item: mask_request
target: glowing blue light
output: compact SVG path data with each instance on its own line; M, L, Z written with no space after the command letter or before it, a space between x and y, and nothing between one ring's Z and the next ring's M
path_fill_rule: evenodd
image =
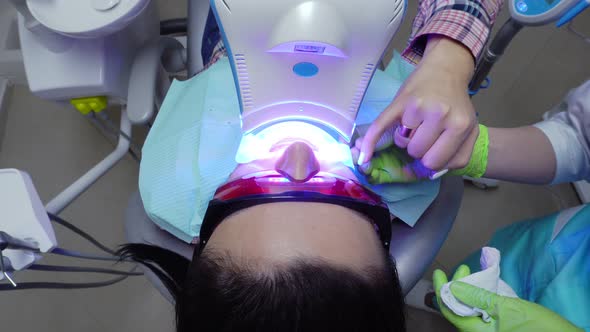
M289 183L290 185L291 181L287 178L280 176L276 178L277 174L266 174L274 177L264 177L264 174L259 174L251 177L259 177L254 180L258 183L273 183L278 184ZM311 183L320 184L324 184L331 183L335 181L333 177L327 179L321 176L317 176L310 179L306 182L307 184Z
M350 149L346 144L339 142L325 131L311 124L298 121L290 121L273 125L255 134L251 133L243 136L236 158L236 162L242 164L261 159L278 158L290 143L299 140L306 142L313 149L318 160L330 162L341 162L348 166L352 165Z
M278 183L284 183L291 182L288 179L284 178L269 178L265 179L267 182Z
M524 1L520 0L522 1L518 1L516 5L518 11L522 13L524 13L528 11L528 4Z

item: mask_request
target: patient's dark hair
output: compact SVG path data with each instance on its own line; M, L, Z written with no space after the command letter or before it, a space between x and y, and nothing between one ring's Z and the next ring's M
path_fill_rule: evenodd
M182 332L278 331L282 332L371 331L405 331L404 303L394 261L384 254L384 267L373 267L362 272L329 264L323 260L306 257L287 263L264 266L255 262L238 262L226 254L205 249L200 255L195 255L192 262L173 252L157 247L141 244L128 244L118 251L123 258L132 259L145 265L161 279L175 299L177 331Z

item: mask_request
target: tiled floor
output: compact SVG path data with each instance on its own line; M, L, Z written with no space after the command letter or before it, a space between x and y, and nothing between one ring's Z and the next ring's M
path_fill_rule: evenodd
M482 121L487 125L514 126L528 124L538 120L543 112L555 104L566 91L590 76L590 45L562 29L543 27L526 29L517 37L507 53L492 73L493 85L474 99ZM43 200L48 200L110 151L112 147L97 130L73 111L35 98L23 87L16 87L13 91L9 104L5 137L0 147L0 168L14 167L29 172ZM81 291L32 291L5 293L0 297L0 318L3 328L20 331L170 331L173 324L173 310L143 278L136 278L106 289ZM461 210L453 230L438 256L433 266L449 270L469 253L481 247L498 227L520 220L545 214L579 203L571 186L537 187L502 183L498 189L483 191L467 184ZM124 241L122 221L127 199L137 188L138 165L130 158L126 158L63 213L64 217L73 221L113 247ZM444 320L431 314L409 309L409 331L453 330ZM161 1L159 3L163 18L183 16L185 1ZM86 244L57 227L57 236L63 246L81 249L90 249ZM407 19L394 43L397 49L403 47L412 20ZM590 11L577 19L576 27L590 36ZM32 280L44 275L31 273L17 274L18 281ZM67 280L80 281L96 277L81 275ZM415 3L411 0L409 18L415 13ZM499 21L505 21L505 11ZM65 261L55 259L48 262ZM430 278L430 272L424 277Z

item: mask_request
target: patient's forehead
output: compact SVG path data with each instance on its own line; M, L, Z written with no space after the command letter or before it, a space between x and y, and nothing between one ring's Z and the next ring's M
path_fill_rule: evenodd
M362 270L370 266L377 266L383 262L383 249L372 224L366 217L350 209L333 204L301 202L283 202L259 205L239 211L229 217L217 227L207 245L214 250L222 250L235 257L283 262L307 256L321 258L329 262Z

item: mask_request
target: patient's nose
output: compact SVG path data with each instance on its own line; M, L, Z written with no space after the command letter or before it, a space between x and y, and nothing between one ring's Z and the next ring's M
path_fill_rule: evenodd
M297 182L301 183L309 180L320 171L320 165L311 147L309 147L305 142L294 142L284 152L282 156L278 159L275 165L275 170L293 182Z

